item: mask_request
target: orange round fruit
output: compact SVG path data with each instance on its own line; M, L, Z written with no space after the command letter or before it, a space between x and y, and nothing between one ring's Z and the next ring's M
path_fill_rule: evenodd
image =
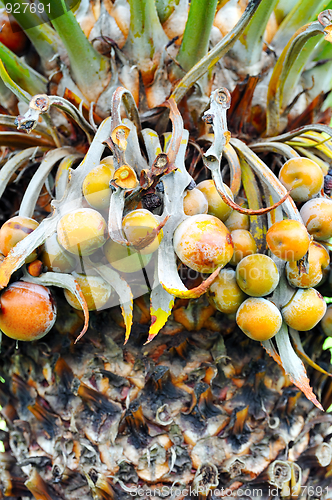
M298 221L287 219L273 224L267 232L266 239L267 244L272 253L283 260L290 261L297 261L304 257L309 248L310 238L308 232L303 224Z
M14 17L10 13L9 15L4 7L0 11L0 42L2 43L9 49L16 54L20 56L25 52L28 47L29 43L29 39L28 38Z
M282 317L278 308L271 302L263 298L258 298L250 297L241 304L236 315L236 321L241 330L249 337L254 340L261 341L261 342L272 338L280 330L282 323Z
M13 339L23 341L31 341L39 339L46 335L50 330L54 324L56 319L56 305L48 288L37 284L21 281L17 281L8 286L0 295L0 328L4 334Z

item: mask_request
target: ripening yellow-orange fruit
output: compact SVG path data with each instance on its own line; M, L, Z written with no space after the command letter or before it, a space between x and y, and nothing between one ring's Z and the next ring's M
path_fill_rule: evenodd
M247 230L249 231L250 227L250 222L249 217L247 214L243 214L237 211L238 210L233 210L229 216L224 222L224 223L229 230L232 231L240 229Z
M297 261L304 257L309 248L310 238L308 232L303 224L298 221L287 219L273 224L267 232L266 239L267 244L272 253L283 260L290 261Z
M4 334L13 339L23 341L31 341L39 339L46 335L55 323L57 310L55 303L49 289L41 285L22 281L18 281L9 285L0 295L0 328Z
M100 310L106 303L109 299L111 295L112 288L101 276L87 275L80 274L75 276L75 279L78 283L86 301L87 305L89 311ZM64 290L64 294L69 304L74 308L80 310L82 309L79 302L73 293L68 290Z
M112 267L118 271L126 273L131 273L139 271L147 265L150 261L152 257L152 254L143 254L130 247L124 246L113 241L109 239L106 243L103 248L105 256L108 261L112 266Z
M251 296L258 297L269 295L277 286L279 282L279 273L276 265L271 258L263 254L252 254L254 255L249 255L242 259L237 266L236 271L236 279L239 286L245 293Z
M219 194L212 179L208 179L201 182L196 186L205 196L208 202L208 214L213 215L223 221L225 221L230 215L233 209L227 205ZM225 189L231 198L234 199L233 195L229 187L225 183L224 185Z
M208 203L206 198L203 192L196 188L191 190L187 190L186 194L184 197L183 203L184 213L189 216L200 214L206 214L208 211Z
M69 252L75 255L81 255L85 256L91 254L105 243L106 239L106 222L100 213L95 210L88 208L81 208L65 214L60 220L57 226L57 232L58 240L62 247Z
M145 209L138 209L129 213L123 218L122 223L123 231L128 241L132 244L136 243L140 239L144 238L150 234L158 227L159 223L153 214L149 211ZM163 236L162 230L155 236L152 242L139 251L142 255L154 253L159 246Z
M323 187L324 183L324 176L321 168L316 162L308 158L300 157L294 157L285 162L279 172L279 179L286 188L287 190L291 190L291 197L297 202L305 202L317 195Z
M317 240L326 240L332 237L332 200L327 198L315 198L305 203L300 210L300 214L309 233L311 235Z
M57 239L57 234L55 233L44 242L42 249L40 258L43 263L49 271L67 273L71 273L75 268L77 264L77 258L72 254L66 251L59 243Z
M254 340L261 341L261 342L272 338L280 330L282 323L282 317L278 308L271 302L263 298L250 297L243 302L237 311L236 317L236 321L241 330L249 337Z
M208 298L211 304L220 311L226 314L231 314L236 313L237 310L246 297L245 293L240 288L237 283L234 270L226 268L221 270L216 278L208 290Z
M115 169L113 165L113 158L111 157L111 161L103 161L89 172L84 179L82 187L84 197L91 207L100 210L107 209L109 206L112 190L110 186L110 182L113 177Z
M32 232L39 226L38 222L31 218L26 217L22 216L16 216L9 219L4 223L0 229L0 252L5 256L7 256L11 249L19 242L26 237ZM37 251L35 250L27 257L26 262L27 263L34 261L37 257Z
M296 288L310 288L319 284L323 277L323 273L330 263L329 253L324 246L314 241L312 241L309 246L308 261L309 266L308 273L300 273L299 269L295 261L287 262L285 271L289 283Z
M257 246L255 241L253 237L249 231L242 229L236 229L231 232L231 235L234 247L234 252L232 258L230 262L231 265L236 265L245 257L249 255L257 253Z
M233 254L233 245L230 233L220 219L211 215L200 214L195 216L190 217L181 223L174 232L173 240L174 250L181 261L190 268L203 273L211 273L219 267L224 267L230 260Z
M288 325L295 330L304 331L312 329L324 316L327 307L323 297L315 288L308 288L306 289L298 289L288 303L281 310L283 318Z

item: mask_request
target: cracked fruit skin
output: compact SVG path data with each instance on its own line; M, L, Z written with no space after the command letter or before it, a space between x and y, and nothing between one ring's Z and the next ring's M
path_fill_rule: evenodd
M263 341L270 339L280 330L282 323L282 317L278 308L271 302L263 298L250 297L241 304L236 315L236 321L241 330L249 337L254 340Z
M205 196L208 202L208 214L218 217L221 221L225 221L229 217L233 210L232 208L227 205L219 194L212 179L208 179L201 182L197 185L197 189L199 189ZM233 195L229 187L225 183L224 185L225 189L231 198L234 199Z
M76 268L77 262L76 257L72 254L66 251L59 243L57 239L57 234L55 233L45 241L41 254L40 258L43 263L48 269L50 271L66 273L70 273Z
M321 294L315 288L309 288L307 289L298 289L289 302L281 310L283 317L288 326L296 330L303 331L307 331L313 328L323 317L326 311L327 306Z
M206 214L208 211L208 202L203 192L196 188L191 190L187 190L186 194L183 200L183 205L184 213L189 216L200 214Z
M292 158L285 162L279 172L279 179L286 188L287 190L291 190L291 197L297 202L303 202L307 201L318 194L324 186L324 175L319 165L311 159L300 157L295 158Z
M85 256L91 254L105 243L106 239L106 222L100 213L95 210L88 208L81 208L64 215L59 222L57 228L58 241L63 248L74 255L81 255Z
M308 257L309 267L308 274L304 273L300 274L296 262L287 262L285 270L288 282L293 286L297 288L310 288L319 284L323 277L323 272L328 266L330 262L329 253L324 246L314 241L309 244L309 252Z
M332 235L332 200L325 198L317 198L308 201L301 207L300 214L309 233L311 235L317 240L328 240Z
M16 216L7 220L2 226L0 230L0 252L5 256L7 256L11 249L19 242L30 234L34 230L39 226L38 222L31 218L26 217L22 216ZM37 252L35 251L27 257L26 262L27 263L34 261L37 257Z
M230 260L233 254L233 246L231 234L221 220L211 215L200 214L195 216L190 217L181 223L174 232L173 240L174 250L181 261L190 268L198 272L207 273L211 273L219 267L224 267Z
M112 291L111 287L102 277L93 275L89 276L80 274L74 276L79 285L87 303L88 310L90 311L99 310L106 304L110 297ZM79 302L72 292L68 290L64 290L64 294L69 304L75 309L82 310L81 306Z
M21 281L17 281L8 286L1 294L0 299L0 328L4 334L13 339L23 341L31 341L39 339L46 335L50 330L54 324L56 319L56 306L52 296L48 288L37 284Z
M115 170L113 165L101 162L102 163L91 170L84 179L82 188L84 197L91 207L100 210L107 209L109 205L112 192L110 185L110 182L113 176Z
M245 257L249 255L257 253L257 246L255 241L253 237L249 231L242 229L238 229L231 232L231 235L234 247L234 252L232 258L230 262L231 265L236 265Z
M136 243L140 239L145 237L155 229L158 227L159 223L152 213L145 209L138 209L129 213L123 218L122 225L123 231L128 241L132 244ZM156 251L159 246L163 236L162 229L151 243L144 248L140 250L140 254L145 255L150 254Z
M276 265L270 257L262 254L255 254L253 255L249 255L242 259L240 263L237 265L236 272L236 279L238 284L242 291L251 296L260 297L270 294L277 287L279 280L279 273Z
M301 223L294 220L287 219L276 223L271 226L266 235L266 241L268 246L272 253L282 260L291 261L297 261L304 257L309 248L310 238L305 226Z
M127 273L131 273L139 271L149 263L153 254L143 254L140 252L138 252L134 249L117 243L109 239L104 246L103 250L106 258L113 268L121 272Z
M235 270L226 268L228 269L222 269L208 290L208 298L210 303L217 309L223 313L228 314L235 314L241 304L246 298L245 293L241 290L236 281Z

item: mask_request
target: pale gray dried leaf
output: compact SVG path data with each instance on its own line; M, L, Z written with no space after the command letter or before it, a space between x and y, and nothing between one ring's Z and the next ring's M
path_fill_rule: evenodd
M0 198L5 190L11 178L18 168L21 166L31 158L37 155L40 155L48 151L48 148L42 147L32 147L19 152L5 163L5 165L1 168L0 173Z
M308 377L303 363L295 352L290 341L287 325L283 322L282 326L275 337L282 365L282 366L292 382L296 385L317 408L323 410L323 406L319 403L310 386Z
M27 217L33 217L34 210L42 188L49 174L57 162L70 154L74 154L76 152L75 148L67 147L62 147L48 152L33 176L25 192L20 206L19 215Z

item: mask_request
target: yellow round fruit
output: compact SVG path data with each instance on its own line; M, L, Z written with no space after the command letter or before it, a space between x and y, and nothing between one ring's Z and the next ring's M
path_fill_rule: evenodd
M49 271L66 273L70 273L76 268L77 262L76 257L72 254L66 251L58 242L56 233L55 233L45 241L42 250L40 258L43 263L48 269Z
M231 231L239 229L248 230L249 232L250 226L250 222L249 217L247 214L243 214L237 211L238 210L233 210L229 216L224 222L227 228Z
M208 203L206 198L202 191L196 188L191 190L187 190L186 194L184 198L183 203L184 213L189 216L200 214L206 214L208 211Z
M2 226L0 230L0 252L5 256L7 256L11 249L19 242L26 237L32 232L39 226L38 222L31 218L20 216L16 216L7 220ZM33 261L37 258L37 252L36 250L26 259L26 263L29 263Z
M330 260L329 253L323 245L313 241L309 246L308 260L309 266L308 274L304 273L300 273L297 265L295 261L291 262L287 262L285 271L289 283L296 288L310 288L319 284L323 277L324 270L328 267Z
M233 245L230 233L224 224L218 218L211 215L205 215L202 214L190 217L181 223L174 232L173 240L174 250L181 261L190 268L203 273L211 273L219 267L224 267L230 260L233 254Z
M236 315L236 321L241 330L249 337L254 340L263 341L270 339L280 330L282 323L282 317L278 308L271 302L263 298L258 298L250 297L241 304Z
M159 223L152 213L145 209L138 209L129 213L123 218L122 225L123 231L128 241L132 244L145 237L158 227ZM162 229L151 243L139 251L143 255L150 254L157 250L163 237Z
M134 250L134 249L119 244L109 239L104 246L103 250L106 257L108 261L112 266L115 269L121 272L127 273L131 273L136 272L140 270L148 264L151 260L152 254L143 254Z
M310 159L302 157L296 157L288 160L281 168L279 174L279 178L281 182L286 188L287 190L291 190L291 197L297 202L305 202L317 195L323 187L324 183L324 176L321 168L317 163Z
M95 210L88 208L82 208L73 211L63 216L59 222L57 228L58 241L64 249L73 254L86 256L91 254L105 243L106 239L106 222L100 213Z
M106 304L109 299L111 295L112 288L101 276L87 275L80 274L75 276L75 279L78 283L85 298L87 305L89 311L100 310ZM64 290L64 294L69 304L75 309L82 310L81 306L79 302L73 293L68 290Z
M84 197L91 207L100 210L107 209L109 206L112 190L110 186L110 182L113 176L115 170L113 165L102 163L91 170L84 179L82 188Z
M242 302L245 300L246 296L237 284L234 269L226 269L222 269L210 287L208 293L208 298L211 304L220 311L226 314L235 314Z
M332 237L332 200L327 198L315 198L305 203L300 210L300 214L309 233L311 235L317 240L326 240Z
M213 215L223 221L225 221L230 215L233 209L227 205L219 194L212 179L201 181L197 186L197 190L198 188L205 196L208 202L208 214ZM224 185L225 189L231 198L234 199L231 190L225 183Z
M255 241L253 237L249 231L242 229L236 229L231 232L231 235L234 247L234 252L232 258L230 262L231 265L236 265L245 257L249 255L257 253L257 246Z
M323 317L326 311L327 306L321 294L315 288L310 288L306 289L298 289L288 303L281 310L283 318L288 325L295 330L304 331L312 329Z
M279 273L276 265L270 257L262 254L256 254L252 255L249 255L241 260L236 269L236 279L239 286L246 294L256 297L261 297L270 294L277 287L279 280Z

